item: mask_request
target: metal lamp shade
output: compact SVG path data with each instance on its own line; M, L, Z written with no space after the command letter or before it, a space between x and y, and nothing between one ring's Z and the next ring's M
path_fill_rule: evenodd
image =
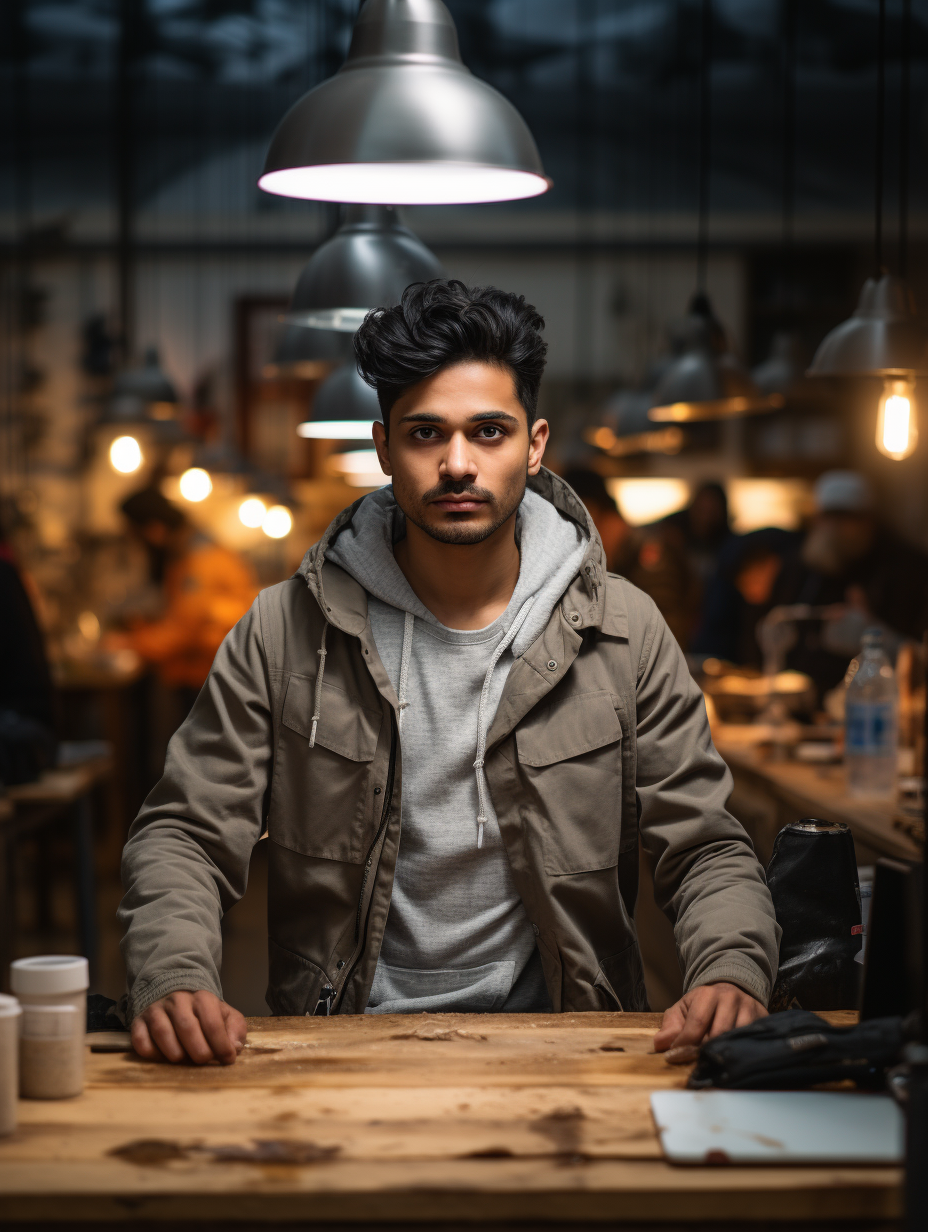
M161 366L158 349L154 347L148 347L141 366L127 369L119 373L115 379L113 388L114 398L134 398L145 403L178 403L178 396L175 387Z
M326 376L334 365L341 365L351 357L351 339L328 329L314 329L288 323L283 329L272 358L263 368L263 375L269 379L282 379L293 378L307 380L316 380Z
M318 249L300 275L286 319L290 323L319 330L332 330L353 333L371 308L397 304L408 284L444 277L445 271L436 257L412 232L402 225L392 206L351 205L347 207L345 220L333 237Z
M782 331L774 334L768 358L754 368L751 375L756 386L764 394L786 394L795 388L805 377L805 358L800 338L794 332Z
M320 386L316 392L310 418L297 426L299 436L314 439L355 440L370 440L372 423L382 420L376 392L362 379L354 363L349 363L332 373Z
M783 397L778 394L764 394L754 384L749 374L727 348L727 341L706 297L699 294L694 300L679 332L680 352L665 369L653 392L648 418L653 422L693 422L731 418L768 411L783 406Z
M884 273L879 279L870 278L865 282L854 314L830 332L819 346L807 374L814 377L866 376L888 376L907 373L922 374L928 372L928 347L925 330L915 314L911 294L903 279Z
M347 59L339 71L300 99L284 117L273 137L259 185L265 191L289 197L345 202L411 204L455 204L518 199L539 195L549 187L534 140L521 116L501 94L471 74L461 61L455 24L441 0L367 0L357 18Z

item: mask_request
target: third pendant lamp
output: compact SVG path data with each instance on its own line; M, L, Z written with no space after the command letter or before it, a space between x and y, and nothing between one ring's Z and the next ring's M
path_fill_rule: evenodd
M346 207L344 220L334 235L317 250L300 275L286 318L289 324L353 334L371 308L397 304L408 284L444 277L445 271L435 255L402 222L391 206L354 204Z
M435 204L473 203L519 199L540 195L550 187L531 133L516 109L495 89L473 76L462 63L454 20L441 0L366 0L356 21L347 58L341 69L298 101L284 117L273 136L259 185L264 191L290 197L353 203Z

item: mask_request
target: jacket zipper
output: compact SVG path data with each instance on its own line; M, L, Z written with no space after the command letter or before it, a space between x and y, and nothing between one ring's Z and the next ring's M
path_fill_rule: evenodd
M341 993L347 985L360 959L364 947L360 943L364 898L373 863L373 856L387 825L394 787L397 731L395 717L391 707L391 748L387 782L380 823L378 830L368 852L359 897L356 918L355 943L357 952L341 982L339 989L327 998L328 1008L323 1012L330 1014ZM332 991L326 988L323 993Z

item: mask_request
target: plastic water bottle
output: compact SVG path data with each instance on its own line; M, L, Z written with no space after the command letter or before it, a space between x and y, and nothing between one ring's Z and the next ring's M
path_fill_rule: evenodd
M893 668L883 649L882 631L872 627L864 632L861 653L850 665L846 676L845 711L845 755L848 790L851 795L884 798L892 798L896 792L897 772L898 694Z

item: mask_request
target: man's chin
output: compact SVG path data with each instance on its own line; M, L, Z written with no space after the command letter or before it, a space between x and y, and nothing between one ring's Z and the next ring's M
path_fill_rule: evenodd
M478 520L471 520L464 515L451 515L437 521L425 520L419 524L421 529L432 538L439 542L456 545L474 545L482 542L494 534L498 527L496 523L482 519Z

